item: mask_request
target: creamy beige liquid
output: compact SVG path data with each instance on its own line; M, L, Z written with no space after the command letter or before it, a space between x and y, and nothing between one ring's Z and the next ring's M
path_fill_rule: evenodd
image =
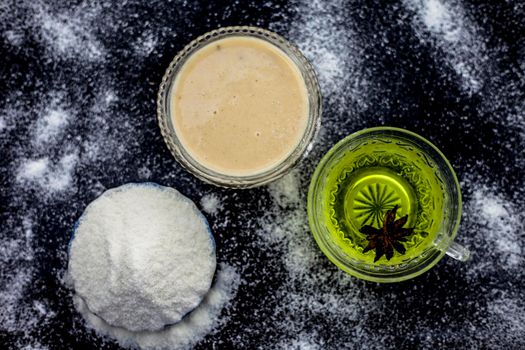
M231 37L210 43L193 54L183 66L174 84L171 94L170 108L176 132L184 147L194 159L206 167L222 174L238 176L257 174L273 167L284 160L296 147L303 135L307 124L309 107L307 89L303 78L297 66L285 53L275 46L260 39L247 37Z

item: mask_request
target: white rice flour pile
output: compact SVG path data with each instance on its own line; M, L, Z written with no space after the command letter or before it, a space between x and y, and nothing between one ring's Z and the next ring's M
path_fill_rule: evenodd
M74 297L75 307L85 318L89 326L93 328L99 333L115 338L121 346L134 348L162 350L191 349L207 335L216 333L222 326L228 322L229 317L221 314L222 311L234 297L241 282L240 276L234 268L224 263L221 263L216 275L214 284L197 308L177 323L158 331L148 331L134 332L108 325L104 320L89 311L84 301L78 296Z
M216 267L215 246L206 220L191 201L174 189L146 184L131 184L109 190L89 205L81 218L70 248L69 276L76 292L76 304L85 303L79 310L93 313L112 326L125 328L130 331L155 331L178 322L201 303L210 288Z

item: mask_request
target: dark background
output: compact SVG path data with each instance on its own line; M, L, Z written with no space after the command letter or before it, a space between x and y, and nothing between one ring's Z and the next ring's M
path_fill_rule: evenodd
M109 3L4 1L0 5L0 122L0 233L0 348L117 349L118 345L89 331L72 306L71 293L63 284L71 228L87 204L105 190L128 182L148 180L175 187L198 204L203 195L216 194L224 206L217 215L208 215L218 244L218 260L235 267L243 279L235 298L223 311L225 325L199 342L197 349L295 348L299 349L410 348L525 348L524 212L525 146L525 7L518 1L480 1L442 2L448 14L443 24L425 27L424 2L408 1L403 3L378 1L332 2L241 1L237 2L135 1ZM472 260L464 264L445 258L429 272L411 281L390 285L369 284L344 275L319 254L305 226L297 227L317 262L307 282L291 277L283 257L288 251L286 238L272 245L262 238L267 221L259 219L266 213L278 223L296 209L278 206L266 187L249 190L225 190L204 184L181 169L165 146L156 123L155 104L157 90L164 71L176 53L193 38L219 26L254 25L274 30L299 45L318 70L324 97L323 129L310 157L299 168L302 197L316 163L338 139L361 128L383 125L403 127L427 137L442 150L458 173L464 196L464 213L458 241L474 250ZM66 187L19 175L26 161L46 157L57 170L65 153L77 156L74 167L65 169ZM49 141L38 143L38 119L56 105L69 115L67 125ZM309 298L283 305L286 294ZM425 2L439 7L439 1ZM486 209L496 205L500 211Z

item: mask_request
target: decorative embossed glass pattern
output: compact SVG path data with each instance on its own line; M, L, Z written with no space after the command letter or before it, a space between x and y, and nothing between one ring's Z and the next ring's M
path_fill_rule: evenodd
M322 251L341 269L360 278L381 282L394 282L414 277L429 269L450 249L452 253L463 253L453 257L463 260L469 255L467 250L452 242L457 232L461 211L461 199L459 185L450 164L436 147L422 137L405 130L387 127L381 127L364 130L349 136L332 148L319 164L312 179L308 199L308 211L311 229ZM397 205L399 217L408 215L407 227L414 228L414 233L402 241L407 254L395 253L391 259L383 258L374 263L374 252L364 250L368 243L367 237L359 231L366 224L379 229L383 224L386 212Z

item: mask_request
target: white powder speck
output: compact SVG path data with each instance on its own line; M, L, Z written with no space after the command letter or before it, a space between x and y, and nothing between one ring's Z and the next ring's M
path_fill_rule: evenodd
M32 160L28 160L24 163L23 163L18 172L17 176L17 180L20 182L24 180L36 180L44 177L48 170L49 164L49 158L42 158L40 159Z
M140 179L145 180L149 179L151 177L152 173L152 172L149 168L145 166L141 166L137 171L137 173Z
M88 161L96 161L101 151L101 147L100 144L96 138L92 138L92 139L85 141L82 146L82 154L83 160Z
M330 84L334 84L337 80L344 76L344 63L341 57L327 47L321 46L315 49L311 48L306 48L306 51L313 60L318 72L320 72L320 76L322 80L323 85L328 88Z
M33 304L35 308L35 309L43 315L46 315L47 313L47 312L45 307L41 301L35 300L34 302L33 300Z
M72 185L73 176L73 172L75 169L79 158L77 153L71 153L63 156L60 160L57 167L48 173L45 182L45 187L49 187L53 191L63 191Z
M204 196L201 199L200 203L203 210L207 213L211 215L216 215L222 208L222 204L218 196L214 194L208 194Z
M155 49L158 43L157 38L150 33L145 33L137 39L133 46L136 53L140 56L147 56L151 54Z
M12 46L18 47L23 44L24 40L24 36L21 32L14 30L8 30L4 32L4 36L7 40Z
M290 204L295 204L299 203L300 199L300 185L298 182L299 180L295 169L292 173L279 179L279 180L269 184L270 193L277 204L283 207L285 207Z
M453 18L450 10L442 3L438 0L429 0L423 3L423 20L425 24L431 31L442 35L445 40L451 42L455 42L459 40L460 27Z
M481 190L477 190L474 194L474 199L481 211L481 214L485 217L487 221L493 222L497 222L501 220L506 216L508 217L509 213L507 209L504 206L503 200L493 194L489 194L485 193Z
M34 236L33 229L34 224L30 219L29 217L24 217L22 220L22 228L24 232L24 236L26 247L26 251L29 252L32 250L31 243ZM32 260L33 258L32 254L23 254L26 256L26 260Z
M29 344L21 346L20 349L23 350L48 350L49 348L40 344L37 342L35 343Z
M36 136L36 140L39 144L43 144L49 142L53 139L60 135L63 131L69 120L69 116L64 110L59 108L60 109L53 109L48 111L39 119L37 123Z
M45 301L38 300L34 300L33 302L33 306L35 310L37 310L40 314L41 316L46 317L53 317L57 314L54 311L49 308Z
M106 106L108 106L112 104L113 102L118 101L118 98L112 90L109 90L105 92L104 97L104 101Z

